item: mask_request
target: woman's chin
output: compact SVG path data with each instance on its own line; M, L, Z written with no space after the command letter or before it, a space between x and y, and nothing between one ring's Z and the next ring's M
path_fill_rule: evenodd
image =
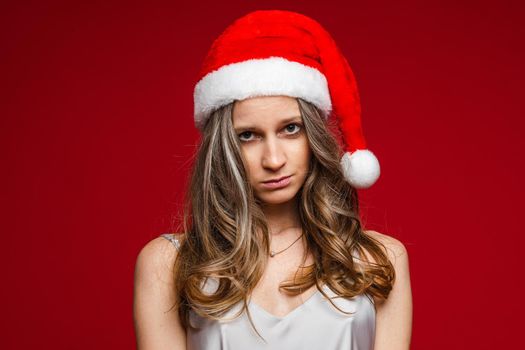
M262 193L257 193L257 197L263 204L272 205L277 205L286 203L294 199L297 193L297 190L287 189L281 189L283 190L266 191Z

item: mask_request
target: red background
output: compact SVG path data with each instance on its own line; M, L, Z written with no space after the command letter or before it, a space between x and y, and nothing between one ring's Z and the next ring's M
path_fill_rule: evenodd
M192 89L199 66L212 40L233 20L251 10L276 8L296 10L317 19L331 32L354 69L362 98L364 131L371 149L379 156L383 173L378 183L361 195L367 225L402 240L409 250L414 300L413 349L511 349L521 342L524 284L522 211L524 130L523 105L524 86L523 10L520 2L456 1L399 2L395 1L247 1L175 3L94 1L84 2L15 1L1 5L1 89L2 217L1 224L2 307L0 347L4 349L122 349L134 347L132 311L133 268L138 251L149 240L170 229L170 222L180 203L184 180L197 135L192 123Z

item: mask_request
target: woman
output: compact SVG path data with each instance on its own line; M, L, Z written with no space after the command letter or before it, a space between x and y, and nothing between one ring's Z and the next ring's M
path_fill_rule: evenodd
M411 335L412 304L407 253L402 243L391 237L363 229L360 223L356 188L370 187L380 174L376 157L366 147L360 124L360 107L355 81L350 67L327 32L316 22L305 16L287 11L255 11L235 21L214 42L205 60L195 91L195 124L203 132L189 187L183 234L165 235L149 242L139 254L136 265L134 314L138 349L408 349Z

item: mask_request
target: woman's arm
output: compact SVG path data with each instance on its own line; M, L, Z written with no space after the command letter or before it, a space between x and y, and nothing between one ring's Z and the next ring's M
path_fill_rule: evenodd
M134 300L133 311L137 346L137 350L160 350L164 349L177 350L186 350L186 333L180 322L177 309L172 307L176 299L173 277L173 266L177 252L173 244L161 237L157 237L143 247L137 258L135 269Z
M401 242L393 238L374 231L368 231L366 232L384 244L388 252L388 255L395 269L396 277L395 282L387 300L376 304L376 333L374 350L409 350L412 330L412 297L409 270L409 266L407 250Z

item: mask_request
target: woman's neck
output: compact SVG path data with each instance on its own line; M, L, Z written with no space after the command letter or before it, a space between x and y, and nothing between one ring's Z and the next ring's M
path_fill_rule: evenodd
M265 215L271 235L276 236L290 231L288 230L300 228L301 224L300 221L298 208L296 200L292 200L283 204L271 205L265 204L261 207Z

